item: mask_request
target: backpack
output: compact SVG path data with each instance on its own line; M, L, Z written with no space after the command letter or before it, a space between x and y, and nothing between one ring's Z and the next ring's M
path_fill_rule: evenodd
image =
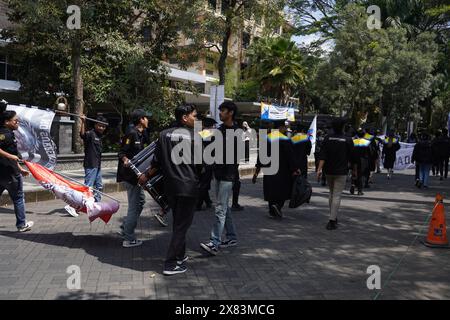
M300 176L296 176L295 180L294 180L292 189L291 198L289 204L289 208L296 208L306 202L309 202L310 199L312 194L312 188L311 184L307 181L307 179L302 176L298 175Z

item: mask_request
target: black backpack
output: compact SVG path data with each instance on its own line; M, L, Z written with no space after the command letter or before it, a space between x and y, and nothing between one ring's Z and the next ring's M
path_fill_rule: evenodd
M289 208L296 208L306 202L309 202L312 194L312 188L311 184L307 181L307 179L302 176L298 175L294 180L292 189L291 198L289 204Z

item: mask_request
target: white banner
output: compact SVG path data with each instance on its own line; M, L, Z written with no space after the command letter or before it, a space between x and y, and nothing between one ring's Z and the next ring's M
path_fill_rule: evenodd
M308 131L308 136L309 134L312 145L311 154L314 154L315 152L316 143L317 125L317 117L316 115L312 122Z
M12 110L16 112L20 122L18 130L14 132L16 137L18 150L23 160L37 163L49 169L53 170L56 165L56 146L50 135L51 126L56 113L39 109L36 107L28 107L24 106L8 105L6 110Z
M415 143L406 143L400 142L400 148L397 152L396 155L396 160L394 166L394 170L398 171L400 170L413 169L415 168L415 164L411 161ZM380 162L380 165L383 166L382 162Z
M295 122L295 110L292 108L281 106L262 103L261 104L261 119L264 120L282 120L287 119L287 121Z

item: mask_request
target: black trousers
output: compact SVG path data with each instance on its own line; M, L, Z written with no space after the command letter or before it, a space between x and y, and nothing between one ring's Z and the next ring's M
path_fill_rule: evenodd
M171 197L169 200L173 216L173 229L172 236L167 253L165 264L166 269L167 268L175 267L178 261L184 258L186 250L186 234L192 223L197 202L197 198L183 197Z
M198 198L197 205L198 208L201 208L204 202L206 205L210 205L212 204L212 200L210 199L209 190L207 189L202 189L204 190L200 190L200 197Z
M245 152L245 162L248 162L250 158L250 142L251 141L247 140L244 142L245 150L244 148Z
M239 203L239 197L241 185L239 173L239 170L237 169L236 168L235 177L233 181L232 191L233 191L232 201L232 205L238 205Z
M448 176L448 172L449 158L447 157L444 161L444 177L447 178Z

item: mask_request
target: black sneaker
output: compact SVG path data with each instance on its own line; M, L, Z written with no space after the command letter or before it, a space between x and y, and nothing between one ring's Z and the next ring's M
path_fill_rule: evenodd
M158 221L161 226L166 227L168 226L168 224L165 219L164 216L159 213L158 213L154 215L155 219Z
M238 204L233 204L231 208L232 211L243 211L244 209L244 207Z
M280 209L275 205L272 205L271 208L274 215L279 218L282 218L282 213Z
M337 221L331 220L330 219L326 227L327 230L333 230L337 229Z
M358 191L358 195L360 196L365 194L361 191Z
M205 244L203 243L200 244L201 248L207 252L211 255L217 255L218 251L218 250L211 241Z
M178 265L170 268L166 268L164 269L163 274L168 276L177 274L186 272L187 271L187 267L184 265Z
M352 185L350 189L350 194L354 195L355 191L355 187Z
M221 242L220 247L226 248L228 247L237 246L237 240L233 239L231 240L226 240Z
M179 265L183 265L182 264L189 260L189 258L186 254L183 259L177 261L178 266Z

